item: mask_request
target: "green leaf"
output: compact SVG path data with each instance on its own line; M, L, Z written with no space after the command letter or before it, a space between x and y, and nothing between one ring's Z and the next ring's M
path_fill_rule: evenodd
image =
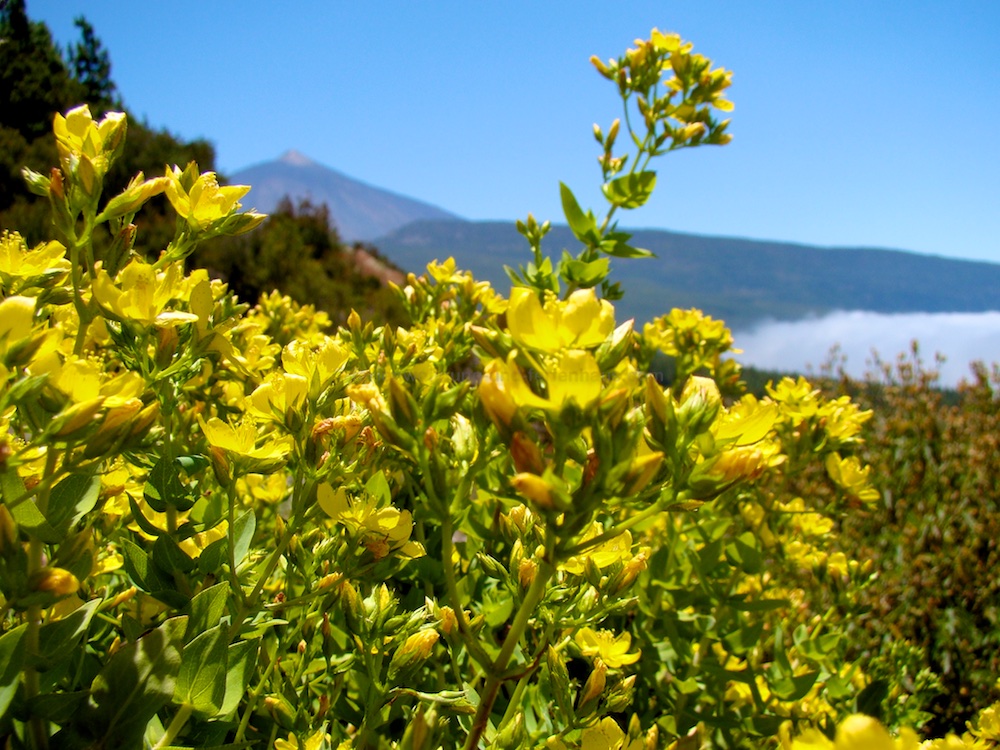
M608 201L614 205L624 209L634 209L646 204L656 185L656 173L652 171L645 171L630 174L617 178L603 185L602 190Z
M610 271L610 262L608 258L601 258L588 262L571 258L564 259L560 265L561 275L564 280L580 287L587 288L595 286L607 277Z
M391 491L385 475L382 471L377 471L371 477L365 485L365 492L373 498L377 503L379 507L383 507L391 503Z
M600 241L596 220L590 212L584 213L572 192L564 183L560 183L560 193L564 215L572 232L580 241L589 246L596 246Z
M18 689L20 676L24 653L21 643L28 624L24 624L0 636L0 719L4 718Z
M43 542L54 543L62 540L63 535L51 525L39 509L31 497L26 496L26 487L15 469L9 469L0 474L0 492L9 511L20 528L28 532L32 537Z
M513 598L509 592L496 588L485 590L483 594L483 614L486 621L491 627L498 627L509 619L513 612L514 608Z
M126 493L128 498L131 511L134 519L139 527L143 532L152 536L156 536L162 533L162 530L146 519L140 507L131 494Z
M740 567L743 571L751 575L759 573L762 568L762 557L757 547L756 540L752 533L746 532L726 546L725 552L727 559L732 565Z
M185 642L189 641L194 635L206 631L211 627L218 624L226 612L226 604L230 588L229 583L220 583L201 591L192 598L190 606L190 617Z
M745 653L754 647L759 643L764 627L764 621L762 620L755 623L743 625L723 638L728 651L736 655L740 655Z
M631 239L631 235L623 233L613 233L606 236L600 246L601 251L613 257L626 258L642 258L655 257L655 254L648 250L632 246L627 243Z
M856 699L856 712L870 716L879 720L883 720L883 708L884 702L888 695L889 686L887 681L883 679L879 679L872 682L859 693Z
M222 706L225 697L228 647L228 629L220 624L200 634L184 647L181 666L176 681L173 696L174 702L189 706L196 713L206 718L214 717Z
M104 599L94 599L87 602L62 619L43 625L39 630L39 640L37 657L31 660L32 664L42 670L49 669L72 654L85 634L94 615L102 603Z
M241 564L246 558L249 552L255 531L256 527L256 516L252 508L236 519L233 526L235 543L234 556L237 566Z
M151 554L151 561L170 579L176 574L189 572L196 567L195 561L190 558L169 535L161 533L154 542Z
M188 617L175 617L167 620L161 625L120 649L110 660L91 685L92 701L84 705L79 719L88 734L96 740L94 746L107 750L132 750L142 746L146 725L161 708L169 702L174 693L176 681L181 665L181 650Z
M240 641L229 646L227 658L228 664L225 686L225 695L217 715L225 716L235 711L245 694L253 675L257 660L259 648L259 641L255 640Z
M36 696L28 702L28 711L30 715L40 717L59 724L68 723L84 704L89 695L89 691L84 690L65 693L49 693Z
M47 512L47 518L50 524L64 533L97 505L101 486L100 475L73 474L68 476L53 487L49 497Z
M145 499L156 512L165 512L169 505L183 512L191 509L199 496L194 487L182 481L181 471L188 475L204 468L208 462L204 456L185 456L175 459L160 458L149 473L144 489Z
M786 676L774 681L770 685L772 692L784 701L799 701L811 690L819 675L819 671L814 671L794 676Z

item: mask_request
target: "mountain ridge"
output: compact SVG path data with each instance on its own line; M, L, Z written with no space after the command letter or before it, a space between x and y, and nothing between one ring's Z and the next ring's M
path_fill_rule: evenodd
M647 229L632 229L632 244L655 252L656 259L612 259L612 280L621 282L627 294L617 305L621 318L634 317L640 324L675 307L697 307L739 331L769 320L797 320L846 309L888 313L923 312L981 312L1000 309L1000 264L885 248L853 248ZM252 186L245 203L268 213L285 197L326 205L342 240L368 242L395 264L408 271L422 274L428 262L454 256L458 265L505 292L510 283L502 267L528 263L531 252L511 221L468 221L440 207L362 182L317 162L294 149L279 158L237 171L230 180ZM574 254L581 246L566 226L555 225L542 244L551 258L557 259L564 247Z
M899 249L824 247L796 243L690 234L663 230L632 230L632 244L653 251L656 259L612 259L612 279L621 282L627 294L617 305L624 317L634 317L641 323L676 307L696 307L742 331L766 320L794 320L840 310L863 310L888 313L917 312L981 312L1000 309L1000 264L921 254ZM454 256L459 266L503 289L509 283L501 266L528 262L531 252L511 222L417 221L373 241L384 255L403 268L419 272L428 261ZM549 256L558 257L563 247L573 252L580 245L566 226L555 225L542 243Z
M462 220L457 215L426 202L366 183L316 161L292 148L274 160L263 162L241 169L229 176L230 183L251 185L251 189L243 203L265 213L273 212L283 198L288 197L295 203L304 200L317 204L326 204L341 238L348 242L358 241L367 242L416 220L427 219Z

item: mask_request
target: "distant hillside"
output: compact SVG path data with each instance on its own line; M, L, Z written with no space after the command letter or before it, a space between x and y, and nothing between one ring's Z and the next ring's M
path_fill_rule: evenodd
M266 213L274 211L282 197L289 196L294 203L305 198L317 205L326 204L338 232L346 242L369 241L417 220L460 220L454 214L429 204L363 183L316 162L295 151L288 151L278 159L246 168L228 176L231 184L252 185L252 190L242 203Z
M864 310L878 312L977 312L1000 309L1000 264L943 258L894 250L859 248L824 248L794 244L731 238L699 236L656 230L636 230L632 244L655 252L656 259L612 259L612 279L622 281L627 296L618 304L621 319L632 317L644 322L674 307L699 307L735 329L745 329L764 319L792 320L836 310ZM501 266L527 262L531 255L527 245L510 222L418 221L375 239L374 244L393 262L410 271L421 272L428 261L454 256L460 265L505 291L510 287ZM563 247L573 250L580 246L567 228L558 225L546 236L543 246L551 257L558 258Z

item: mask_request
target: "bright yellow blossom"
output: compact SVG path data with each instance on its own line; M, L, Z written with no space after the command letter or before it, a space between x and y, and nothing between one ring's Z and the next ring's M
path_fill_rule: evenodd
M296 409L304 402L308 391L308 382L304 376L284 372L278 372L268 377L266 381L255 389L249 397L250 413L260 418L282 422L289 411Z
M165 190L168 198L178 215L185 219L191 228L196 231L206 231L214 228L238 212L241 207L239 200L249 192L250 186L219 186L215 172L206 172L196 177L190 166L182 172L176 165L165 172L170 181ZM252 211L242 215L248 218L238 226L240 232L248 231L263 221L266 216Z
M273 470L282 464L291 450L292 442L290 437L270 437L261 445L257 446L257 429L252 419L246 417L237 425L233 426L214 416L206 421L199 417L198 421L207 440L212 448L223 453L231 459L244 463L247 471L254 473Z
M816 729L809 729L790 741L783 742L783 747L787 750L917 750L928 747L927 743L921 744L915 732L907 728L902 729L898 737L893 738L885 727L872 717L859 714L854 714L843 720L838 727L833 742ZM932 745L931 748L951 748L951 745ZM954 747L967 747L964 745L958 745Z
M407 558L420 557L425 553L422 545L409 539L413 529L412 514L408 511L400 511L394 507L379 508L362 500L350 501L344 488L335 489L329 483L323 483L317 489L317 500L321 508L336 522L343 524L353 533L361 536L361 543L379 560L393 552Z
M65 257L65 248L61 243L54 241L47 242L29 250L19 234L4 231L0 239L0 286L8 293L18 290L26 286L32 286L47 278L62 276L71 269L70 262Z
M567 559L560 567L570 573L577 575L583 575L586 569L587 559L591 560L600 570L616 562L624 562L631 558L632 536L628 530L589 549L581 554ZM581 543L585 543L604 531L600 524L594 523L581 539Z
M100 304L117 319L134 321L149 326L169 326L198 321L198 314L166 309L170 302L182 295L183 273L179 264L171 264L163 271L156 271L153 266L134 259L120 272L116 284L102 268L98 270L94 283L94 294Z
M616 668L635 663L641 657L641 650L634 653L628 653L631 646L631 635L626 631L616 636L609 630L595 630L585 626L577 632L574 639L583 654L587 656L600 658L606 665L612 668Z
M540 396L531 389L516 362L516 352L512 352L506 365L500 364L495 368L496 376L501 377L504 388L517 405L527 408L535 408L558 413L572 401L581 409L587 409L598 400L603 386L602 375L593 354L582 350L571 349L559 351L544 361L542 376L546 385L546 396Z
M854 497L866 503L877 502L880 496L878 491L869 484L870 466L862 466L860 461L855 455L843 459L836 453L832 453L827 456L826 463L827 472L832 480L840 487Z
M524 287L515 287L512 291L507 313L508 328L515 341L528 348L551 352L556 352L568 347L580 349L595 347L601 344L614 330L614 307L606 300L598 300L593 289L577 290L565 301L548 299L543 307L534 291Z

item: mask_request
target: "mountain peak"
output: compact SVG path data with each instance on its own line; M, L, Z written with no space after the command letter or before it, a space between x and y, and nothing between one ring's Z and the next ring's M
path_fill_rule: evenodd
M273 213L285 196L294 201L307 200L316 205L325 204L340 235L346 241L368 241L394 231L412 221L458 219L454 214L432 205L363 183L315 161L295 149L287 151L276 160L252 166L229 175L233 183L253 186L246 203L252 202L263 213Z
M290 149L279 157L279 161L286 164L297 166L311 166L317 164L311 158L294 149Z

